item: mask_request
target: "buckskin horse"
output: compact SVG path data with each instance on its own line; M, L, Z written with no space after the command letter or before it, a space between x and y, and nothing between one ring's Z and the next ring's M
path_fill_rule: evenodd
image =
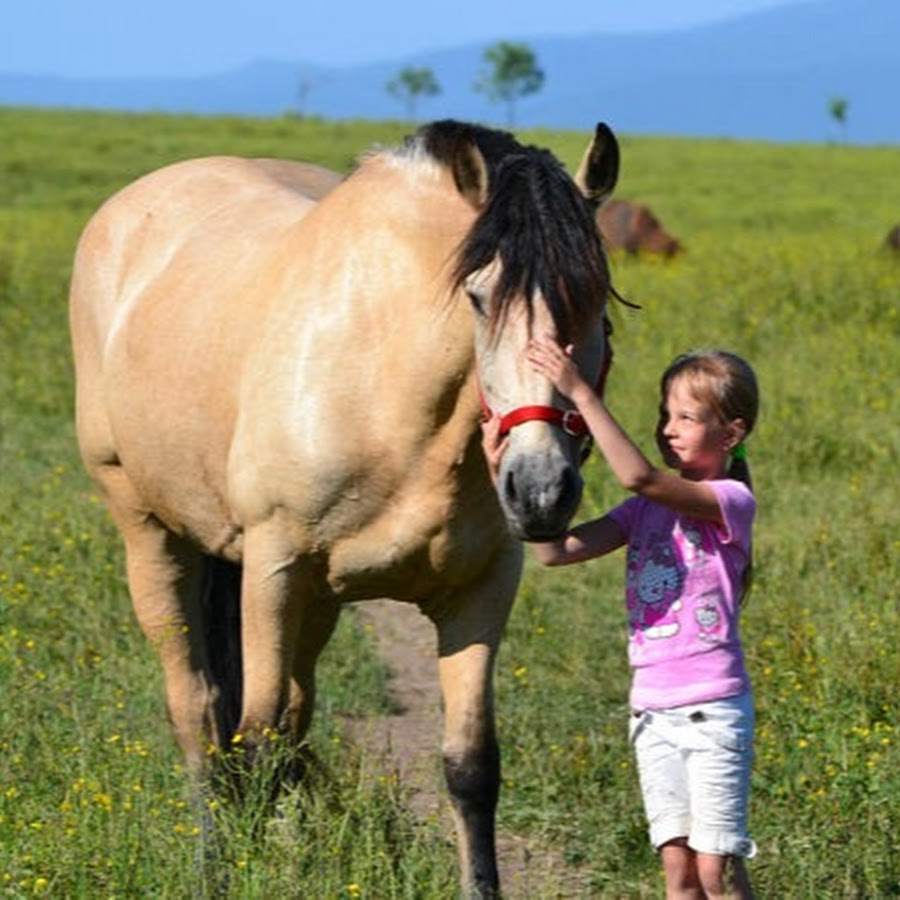
M416 603L435 625L444 708L443 762L457 830L463 890L470 896L493 896L499 891L493 831L500 767L492 694L492 665L522 572L521 540L546 540L562 533L580 501L583 424L526 361L528 335L540 331L572 344L581 367L596 376L603 362L605 305L612 288L593 214L618 178L619 146L607 125L598 125L574 181L547 150L523 146L509 134L451 120L427 124L398 147L366 153L347 178L304 163L217 157L175 163L138 180L107 201L89 222L79 242L72 279L70 315L75 358L77 432L81 454L124 538L129 589L138 621L162 660L168 711L178 743L198 785L208 784L217 754L236 738L257 754L273 731L299 744L313 716L316 660L332 633L343 603L385 597ZM479 423L485 408L501 416L510 441L495 489L481 452ZM228 570L240 573L240 608L226 608Z

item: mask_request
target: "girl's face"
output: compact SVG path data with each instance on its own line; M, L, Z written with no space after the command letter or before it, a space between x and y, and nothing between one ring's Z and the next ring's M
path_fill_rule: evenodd
M657 428L657 442L667 465L678 470L686 477L695 480L701 480L724 477L726 471L729 452L736 446L742 435L738 420L732 423L723 423L707 405L695 398L685 378L676 376L669 385Z

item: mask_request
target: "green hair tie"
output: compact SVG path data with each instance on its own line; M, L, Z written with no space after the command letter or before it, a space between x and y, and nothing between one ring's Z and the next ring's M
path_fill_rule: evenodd
M746 444L742 441L736 446L732 452L732 458L735 460L746 460L748 455Z

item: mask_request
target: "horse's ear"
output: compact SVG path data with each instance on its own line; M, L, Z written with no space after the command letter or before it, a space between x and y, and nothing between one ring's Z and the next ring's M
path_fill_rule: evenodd
M575 176L575 182L584 195L593 205L598 206L604 202L612 192L618 177L620 157L618 143L612 131L606 124L601 122L597 124L592 142L587 149Z
M479 209L484 205L488 192L488 175L487 166L483 156L474 141L467 140L460 143L454 154L452 164L452 170L456 185L461 194L474 208Z

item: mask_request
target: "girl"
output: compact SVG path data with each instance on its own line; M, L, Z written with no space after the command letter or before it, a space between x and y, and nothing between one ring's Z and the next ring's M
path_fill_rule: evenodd
M552 339L533 340L528 359L581 412L599 449L622 486L636 494L600 518L580 524L553 542L533 544L538 559L545 565L565 565L601 556L627 544L626 604L629 621L629 660L633 669L630 728L652 844L661 852L668 898L753 897L744 861L756 853L746 828L754 718L752 698L738 632L738 611L750 581L751 528L756 508L742 442L753 430L758 408L758 389L753 371L742 358L720 350L679 356L662 375L660 416L656 436L664 460L678 475L656 469L623 431L569 357ZM498 418L484 424L484 450L495 480L505 444L498 436Z

